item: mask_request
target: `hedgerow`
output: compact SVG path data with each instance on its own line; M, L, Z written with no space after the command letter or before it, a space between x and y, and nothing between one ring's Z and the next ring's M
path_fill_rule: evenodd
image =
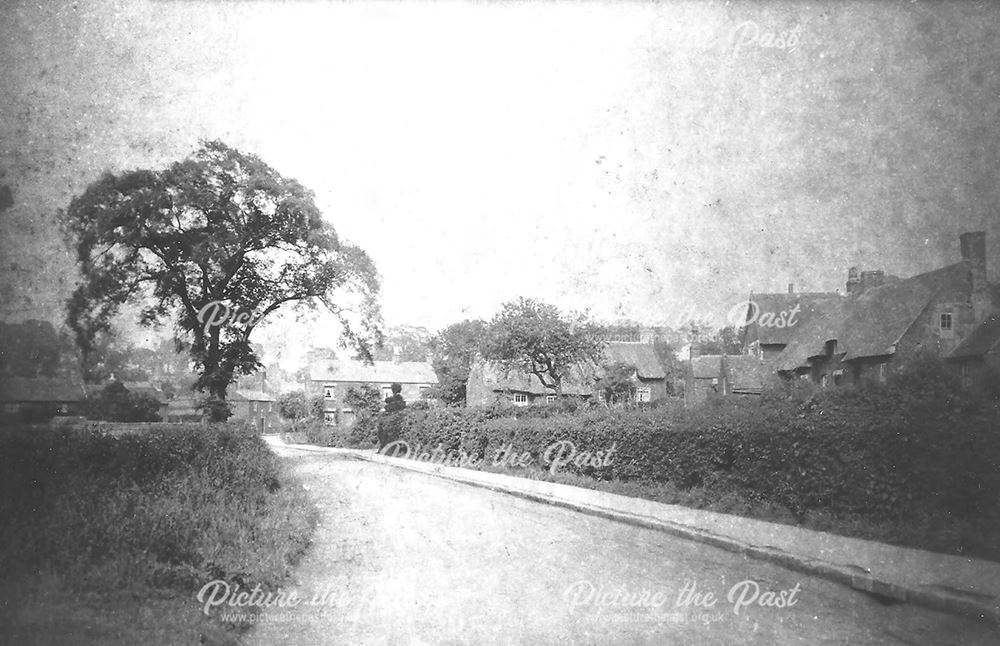
M581 451L597 451L615 447L614 459L606 466L565 464L564 471L603 480L667 483L681 489L705 489L717 497L736 495L750 502L783 507L800 520L812 513L897 519L934 517L996 527L1000 524L996 492L1000 490L1000 408L993 402L968 398L955 388L900 382L799 393L770 393L762 397L718 398L690 408L678 403L651 410L585 409L569 415L530 409L447 408L397 413L392 419L370 420L356 434L371 437L373 424L391 425L399 438L415 449L462 452L490 463L503 446L531 454L533 465L545 467L542 459L548 445L567 439Z

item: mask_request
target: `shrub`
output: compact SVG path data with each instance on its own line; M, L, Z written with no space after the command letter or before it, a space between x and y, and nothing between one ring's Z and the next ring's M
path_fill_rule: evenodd
M159 412L161 404L157 399L148 395L128 391L120 381L112 381L101 390L99 394L88 402L88 418L95 420L121 422L151 422L162 421Z

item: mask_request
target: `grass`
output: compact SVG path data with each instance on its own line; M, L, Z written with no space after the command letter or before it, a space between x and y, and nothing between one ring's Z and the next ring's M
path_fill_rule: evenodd
M249 626L225 624L217 615L204 616L194 596L202 586L215 579L274 591L285 581L294 563L308 545L317 517L300 484L293 480L259 438L233 427L194 424L119 437L94 432L12 429L0 433L0 546L0 633L17 637L16 643L135 644L230 643Z

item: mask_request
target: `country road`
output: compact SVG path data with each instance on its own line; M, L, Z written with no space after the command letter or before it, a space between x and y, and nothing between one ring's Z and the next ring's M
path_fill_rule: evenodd
M295 572L295 591L302 602L294 607L268 608L245 642L253 645L422 644L996 644L996 632L984 625L906 605L886 605L863 593L742 556L644 529L388 466L281 449L320 506L322 517L313 545Z

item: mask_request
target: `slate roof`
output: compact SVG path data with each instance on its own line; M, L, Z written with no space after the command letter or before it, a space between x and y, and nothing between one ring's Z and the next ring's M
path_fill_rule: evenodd
M431 364L426 362L407 362L375 361L372 366L361 362L336 360L319 360L310 364L310 378L314 381L360 383L400 383L437 384L438 380Z
M607 360L635 366L639 377L645 379L662 379L666 378L666 373L652 345L647 344L613 343L606 346L605 355Z
M1000 315L994 315L981 324L950 354L948 358L961 358L982 356L1000 347Z
M814 318L822 316L831 305L846 298L834 292L804 292L802 293L790 293L751 294L749 300L758 306L757 318L748 328L746 334L747 342L757 341L762 344L787 344L797 333L797 328L804 325ZM757 323L764 314L769 313L775 318L783 312L790 314L797 304L800 310L795 315L796 324L790 327L762 326ZM751 312L748 304L748 317Z
M51 378L33 378L5 377L0 379L0 401L9 402L82 402L87 398L82 385L67 379Z

